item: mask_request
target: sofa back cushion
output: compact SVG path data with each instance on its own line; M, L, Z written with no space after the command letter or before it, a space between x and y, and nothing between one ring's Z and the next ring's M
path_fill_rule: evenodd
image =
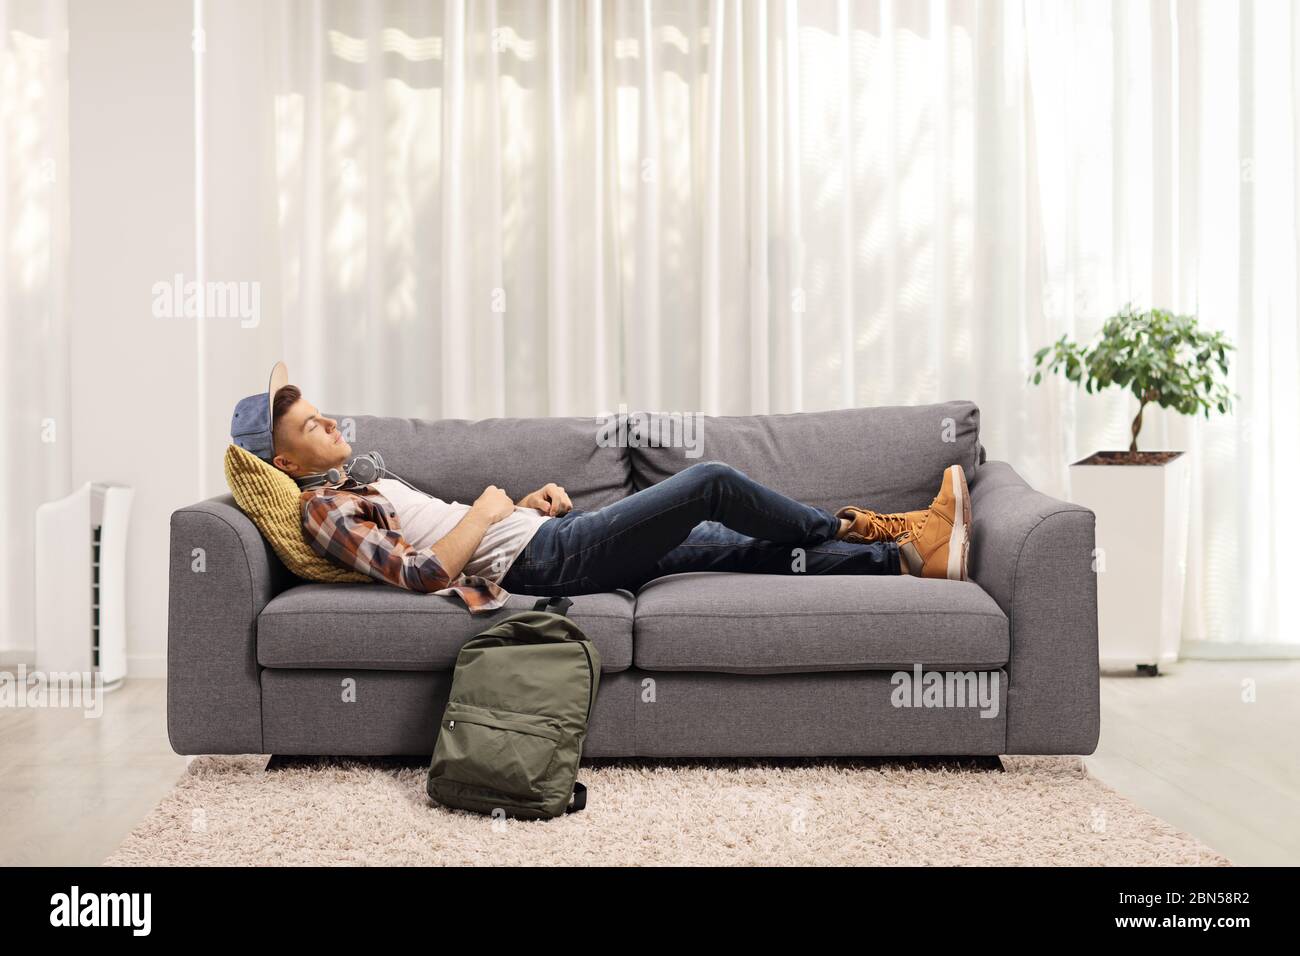
M564 487L577 509L592 510L632 493L629 450L599 439L602 428L595 418L505 418L471 421L458 419L426 420L358 415L331 415L343 425L353 424L351 443L355 454L380 451L388 469L424 491L447 501L473 502L489 483L500 486L515 500L553 480Z
M639 491L699 461L714 460L730 464L755 479L799 501L832 510L851 503L887 513L926 507L938 489L944 469L960 463L971 481L983 456L979 440L979 409L972 401L955 401L929 405L858 408L820 412L734 417L702 417L696 421L696 433L664 421L663 416L631 414L629 424L634 487ZM667 443L674 434L688 439L674 447L656 447L649 442Z

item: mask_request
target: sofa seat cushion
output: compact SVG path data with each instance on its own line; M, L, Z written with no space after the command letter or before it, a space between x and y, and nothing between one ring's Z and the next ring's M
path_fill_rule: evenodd
M333 584L303 584L283 592L266 605L258 619L257 655L260 666L272 668L314 668L431 671L452 670L462 644L511 614L531 609L538 598L512 594L506 606L489 613L471 615L458 600L443 596L425 595L386 586L363 587ZM617 672L631 667L634 597L627 591L576 596L568 613L590 638L601 656L602 672Z
M647 583L637 595L634 665L644 670L720 672L750 674L911 669L918 662L928 669L996 669L1009 662L1009 621L992 598L974 583L919 579L907 576L788 576L699 572L662 577Z

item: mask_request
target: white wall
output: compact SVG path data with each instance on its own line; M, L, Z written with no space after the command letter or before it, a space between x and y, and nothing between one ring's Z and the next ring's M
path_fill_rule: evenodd
M228 438L230 416L237 399L264 389L271 366L284 357L275 270L263 266L274 262L278 250L266 246L279 240L275 224L278 215L271 111L266 108L266 77L258 67L266 59L261 0L221 0L204 4L202 32L206 54L203 65L202 227L204 277L209 281L257 283L260 291L260 317L255 325L231 318L213 317L203 323L201 349L204 369L201 414L203 497L226 493L222 461ZM238 56L223 55L234 49Z
M134 677L165 674L169 519L175 509L226 491L221 465L233 402L264 387L269 366L282 350L274 290L262 289L262 318L254 328L229 319L154 318L153 285L181 273L187 281L196 277L196 216L204 217L204 277L210 280L258 282L264 217L275 212L274 197L258 179L268 167L263 161L270 140L248 117L258 115L249 83L261 76L255 69L204 75L205 137L202 204L196 205L193 7L177 0L69 0L71 275L70 328L73 487L89 480L119 481L136 488L129 551L127 624L129 668ZM259 63L261 37L236 34L233 13L253 0L228 0L220 18L207 17L205 44L239 44L248 64Z
M69 12L70 258L71 471L74 487L88 480L123 481L136 489L129 547L127 627L129 668L136 676L160 675L165 664L169 512L198 497L195 381L196 351L194 323L152 317L152 285L178 272L190 275L194 270L193 101L190 5L172 0L71 0Z

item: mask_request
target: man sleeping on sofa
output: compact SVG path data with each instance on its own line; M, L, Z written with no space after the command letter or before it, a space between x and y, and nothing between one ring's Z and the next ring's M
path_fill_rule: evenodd
M346 472L353 453L334 420L324 417L288 380L283 362L276 364L268 391L240 401L231 424L235 443L283 471L299 482L303 535L316 554L381 581L418 592L459 595L473 612L502 607L511 592L540 596L573 595L620 589L634 590L655 577L689 571L720 571L777 574L905 574L966 581L971 518L969 493L961 466L949 466L928 510L887 515L848 505L835 514L792 500L720 462L699 462L651 487L592 512L574 510L563 488L551 482L513 502L504 489L490 484L471 505L443 501L412 488L390 473L364 484Z

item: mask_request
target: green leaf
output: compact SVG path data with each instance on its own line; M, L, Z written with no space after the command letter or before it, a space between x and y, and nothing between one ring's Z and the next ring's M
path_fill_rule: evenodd
M1230 369L1226 354L1236 349L1220 331L1201 330L1195 315L1177 315L1168 310L1154 307L1141 312L1130 302L1103 322L1099 336L1086 346L1073 342L1063 333L1056 342L1035 352L1035 384L1041 383L1044 371L1063 374L1071 383L1082 384L1089 395L1110 387L1125 388L1142 404L1153 402L1186 415L1217 410L1224 415L1231 406L1231 393L1226 384Z

